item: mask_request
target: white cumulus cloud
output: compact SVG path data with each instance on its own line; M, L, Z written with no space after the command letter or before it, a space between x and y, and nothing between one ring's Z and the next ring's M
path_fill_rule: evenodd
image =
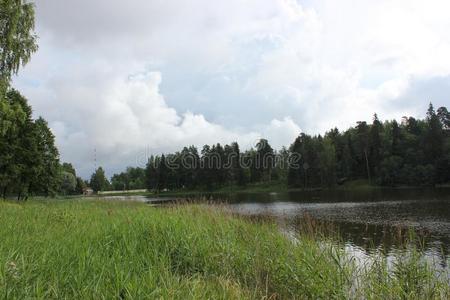
M36 115L42 115L52 124L64 160L72 161L86 175L93 170L94 149L97 149L97 162L113 172L132 163L143 153L177 150L184 145L236 141L248 147L259 137L268 138L274 146L289 145L301 129L311 133L322 133L335 125L344 130L359 120L370 120L374 112L382 119L400 118L404 115L423 116L429 101L438 106L450 104L450 33L449 2L444 0L363 0L359 1L345 0L245 0L214 1L208 0L133 0L127 1L91 0L70 0L58 1L36 0L37 32L39 36L40 50L15 81L15 85L29 98Z

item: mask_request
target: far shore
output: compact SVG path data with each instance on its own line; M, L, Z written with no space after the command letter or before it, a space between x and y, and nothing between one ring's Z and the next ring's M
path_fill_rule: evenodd
M255 184L240 186L235 185L222 187L213 189L185 189L156 191L149 191L146 189L124 190L116 191L104 191L98 192L95 196L103 197L104 196L193 196L209 194L224 194L247 193L271 193L294 192L298 192L302 191L307 192L330 191L334 190L347 191L365 191L378 190L401 189L422 189L445 188L450 188L450 184L431 186L393 186L393 187L373 185L364 180L358 180L354 181L349 181L342 185L338 185L327 188L307 188L289 187L279 182Z

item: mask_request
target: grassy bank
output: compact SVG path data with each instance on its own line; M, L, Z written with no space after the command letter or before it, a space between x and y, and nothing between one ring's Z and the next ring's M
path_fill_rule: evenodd
M198 205L170 207L152 207L139 203L73 200L43 202L33 201L22 204L0 201L0 298L77 298L81 299L116 298L124 299L133 298L221 299L288 298L330 299L361 298L402 298L406 299L429 298L444 299L449 296L448 281L436 277L430 267L414 254L399 258L401 263L394 265L393 272L388 272L387 262L382 258L366 271L357 271L354 262L346 259L341 249L319 241L314 234L301 235L297 243L287 239L271 222L255 223L235 217L218 209Z
M209 194L222 194L245 193L266 193L275 192L280 193L284 192L307 191L333 190L356 191L368 191L384 189L410 189L425 188L418 186L400 186L396 187L382 186L371 184L366 180L355 180L351 181L348 181L341 185L337 185L332 187L324 187L308 188L308 189L288 187L285 182L277 181L258 183L254 183L243 186L235 185L228 185L208 190L209 189L188 189L172 190L156 193L157 192L139 191L126 191L122 192L120 191L102 192L100 196L131 196L135 195L152 196L195 196ZM450 187L450 185L440 185L441 188Z
M206 189L188 189L172 190L156 193L155 192L143 191L136 192L130 191L121 192L119 191L114 191L110 192L106 191L102 192L100 196L128 196L132 195L153 196L161 195L168 196L192 196L208 194L235 193L242 193L249 192L247 193L266 192L284 192L292 190L301 190L299 189L289 189L285 183L275 181L270 183L257 183L251 184L244 186L232 185L228 185L210 190Z

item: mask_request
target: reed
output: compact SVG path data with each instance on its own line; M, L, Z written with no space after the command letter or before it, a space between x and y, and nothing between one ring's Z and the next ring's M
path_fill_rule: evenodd
M449 296L448 276L437 276L430 266L416 257L399 257L399 264L389 269L388 263L381 258L366 270L360 270L339 246L314 237L313 231L298 237L295 242L283 235L272 221L254 222L233 216L224 209L213 209L209 206L196 204L153 207L140 203L74 199L55 201L30 201L26 203L0 202L0 298L32 298L43 299L60 298L95 299L113 298L126 299L156 298L173 299L335 299L360 298L445 299Z

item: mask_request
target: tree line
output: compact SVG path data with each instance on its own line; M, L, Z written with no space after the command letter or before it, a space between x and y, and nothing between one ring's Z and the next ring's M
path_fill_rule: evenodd
M288 183L290 186L303 187L311 187L330 186L350 180L365 179L371 184L386 186L398 186L402 185L417 186L425 185L429 186L450 182L450 115L446 107L441 107L436 111L430 102L426 117L423 121L412 117L404 117L400 124L395 120L380 122L377 115L374 115L372 123L360 122L355 126L343 132L339 132L337 128L330 130L323 136L310 136L302 133L293 143L290 150L302 154L305 166L297 170L289 169Z
M200 152L195 146L185 147L179 152L154 156L150 157L145 168L129 168L124 172L112 176L110 184L105 177L101 180L97 180L99 173L105 173L100 167L92 176L91 180L104 182L103 189L125 190L130 189L144 189L161 191L167 189L214 189L229 185L245 186L250 183L272 181L285 181L288 172L286 168L289 152L286 148L276 152L265 139L261 139L254 149L241 152L236 142L223 146L219 143L212 145L205 145Z
M349 181L362 180L372 185L389 186L431 186L450 182L450 114L446 107L439 107L436 112L431 102L424 120L404 116L399 124L396 120L381 122L375 113L371 124L361 120L354 126L341 132L336 127L322 135L309 135L302 132L290 146L277 151L272 148L267 140L261 139L254 148L241 152L237 142L227 145L205 145L200 151L194 146L185 147L178 152L150 157L145 168L129 168L125 171L112 177L111 186L105 177L103 188L119 190L147 188L154 191L188 189L198 189L211 190L232 185L245 186L249 184L277 182L295 188L315 188L332 187Z

